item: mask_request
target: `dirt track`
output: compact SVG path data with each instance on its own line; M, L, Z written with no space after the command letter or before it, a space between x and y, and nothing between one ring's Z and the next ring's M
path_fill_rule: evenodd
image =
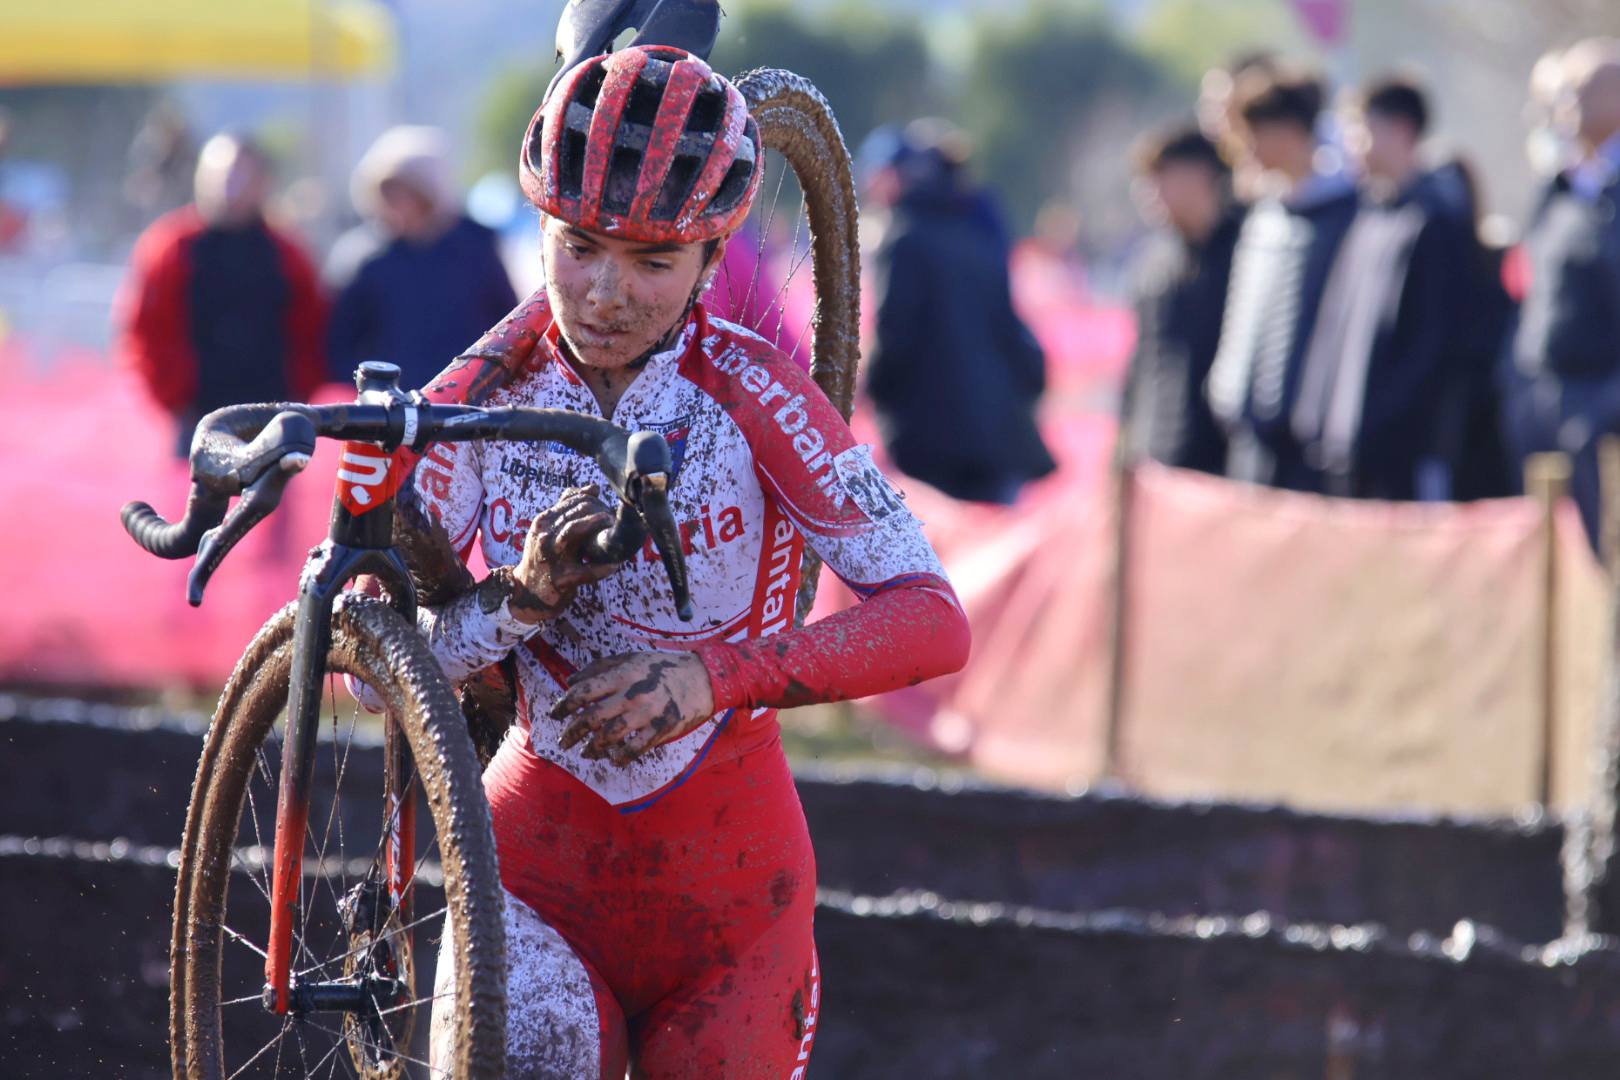
M1052 799L990 789L944 792L919 783L802 777L801 789L821 855L824 890L817 923L827 997L816 1054L816 1076L1244 1078L1609 1078L1620 1049L1620 953L1599 949L1568 953L1495 941L1487 928L1451 936L1451 920L1487 909L1528 939L1559 923L1555 828L1335 818L1256 808L1180 806L1107 798ZM156 846L0 841L0 1020L9 1076L164 1075L167 918L173 878L165 859L198 742L173 724L134 730L127 715L79 713L76 719L0 718L0 745L16 768L0 792L0 831L149 835ZM1262 906L1280 909L1270 917L1220 919ZM1348 919L1368 922L1352 929L1315 925ZM941 894L996 903L939 900Z

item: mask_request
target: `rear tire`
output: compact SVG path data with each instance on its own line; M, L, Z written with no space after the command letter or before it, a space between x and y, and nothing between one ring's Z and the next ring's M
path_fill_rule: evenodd
M850 156L827 100L808 79L782 69L755 69L734 80L757 123L765 149L780 153L794 172L803 193L810 235L815 305L811 329L811 375L847 422L851 415L860 357L860 263L857 204ZM797 607L797 622L802 624L814 604L821 560L807 549L804 557Z
M390 1039L425 1041L432 999L415 996L438 913L419 902L402 928L396 911L361 936L402 941L403 1000L376 1007L390 1032L375 1044L361 1044L369 1024L353 1022L360 1013L311 1013L311 1019L277 1018L251 997L263 987L261 951L268 935L268 863L280 749L275 723L287 702L295 606L290 605L270 620L251 643L224 690L204 744L180 852L171 961L171 1042L175 1077L226 1078L234 1074L303 1076L332 1067L368 1076L427 1075L422 1053L391 1046ZM456 699L422 639L400 615L380 601L347 593L334 612L328 674L353 674L378 692L404 734L434 830L444 891L443 930L451 935L459 961L452 1005L457 1028L452 1077L499 1077L505 1070L505 955L503 905L490 820L478 766ZM378 783L356 800L335 790L326 806L313 803L293 967L323 981L351 976L356 962L347 932L334 931L332 945L315 939L341 921L342 899L356 896L375 873L388 827ZM359 786L344 748L334 783ZM347 836L358 843L359 859L345 850L345 819L353 819L364 808L368 829L349 820ZM419 897L433 876L424 854L413 891ZM237 909L227 914L227 894L234 884ZM337 854L331 855L333 821L337 822ZM368 1030L380 1030L374 1013Z

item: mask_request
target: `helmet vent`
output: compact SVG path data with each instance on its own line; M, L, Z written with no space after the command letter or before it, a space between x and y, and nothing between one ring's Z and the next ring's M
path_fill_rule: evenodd
M663 87L647 81L638 79L629 96L621 122L643 125L650 127L654 124L662 96Z
M639 150L621 147L614 150L610 162L601 202L601 209L608 214L624 215L629 213L635 193L643 154Z
M560 157L559 194L564 198L577 198L582 195L584 162L587 138L584 133L570 129L563 132Z
M597 98L606 78L606 70L604 66L598 65L588 70L581 78L578 90L574 97L574 101L588 108L594 108Z
M701 158L683 155L674 158L659 195L651 211L651 217L660 220L673 220L681 206L685 204L697 179L703 162Z
M706 209L705 213L723 213L735 207L746 195L753 170L753 160L738 159L732 163L713 198Z
M726 97L723 93L714 91L704 91L698 95L689 114L685 130L691 133L712 133L717 130L726 104Z

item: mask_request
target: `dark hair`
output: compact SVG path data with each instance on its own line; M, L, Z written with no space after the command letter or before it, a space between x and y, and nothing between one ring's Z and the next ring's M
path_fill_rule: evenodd
M1252 70L1239 79L1235 94L1238 113L1248 127L1270 123L1291 123L1309 133L1314 131L1317 117L1322 108L1324 93L1321 82L1314 76L1302 73L1267 72Z
M1224 177L1230 171L1215 143L1202 133L1196 125L1187 124L1170 127L1145 136L1137 142L1132 151L1132 160L1137 173L1144 175L1156 173L1172 165L1181 164L1204 165L1217 177Z
M1426 94L1416 81L1400 76L1382 76L1363 85L1353 99L1362 112L1409 123L1419 137L1425 133L1429 120L1429 108Z

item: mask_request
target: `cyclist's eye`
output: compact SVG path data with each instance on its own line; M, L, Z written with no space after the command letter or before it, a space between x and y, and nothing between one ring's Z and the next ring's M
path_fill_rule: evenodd
M673 268L673 263L663 260L643 260L643 267L649 271L656 272L662 272L667 271Z
M564 242L564 248L566 253L575 258L581 258L588 254L588 249L581 245L573 242Z

